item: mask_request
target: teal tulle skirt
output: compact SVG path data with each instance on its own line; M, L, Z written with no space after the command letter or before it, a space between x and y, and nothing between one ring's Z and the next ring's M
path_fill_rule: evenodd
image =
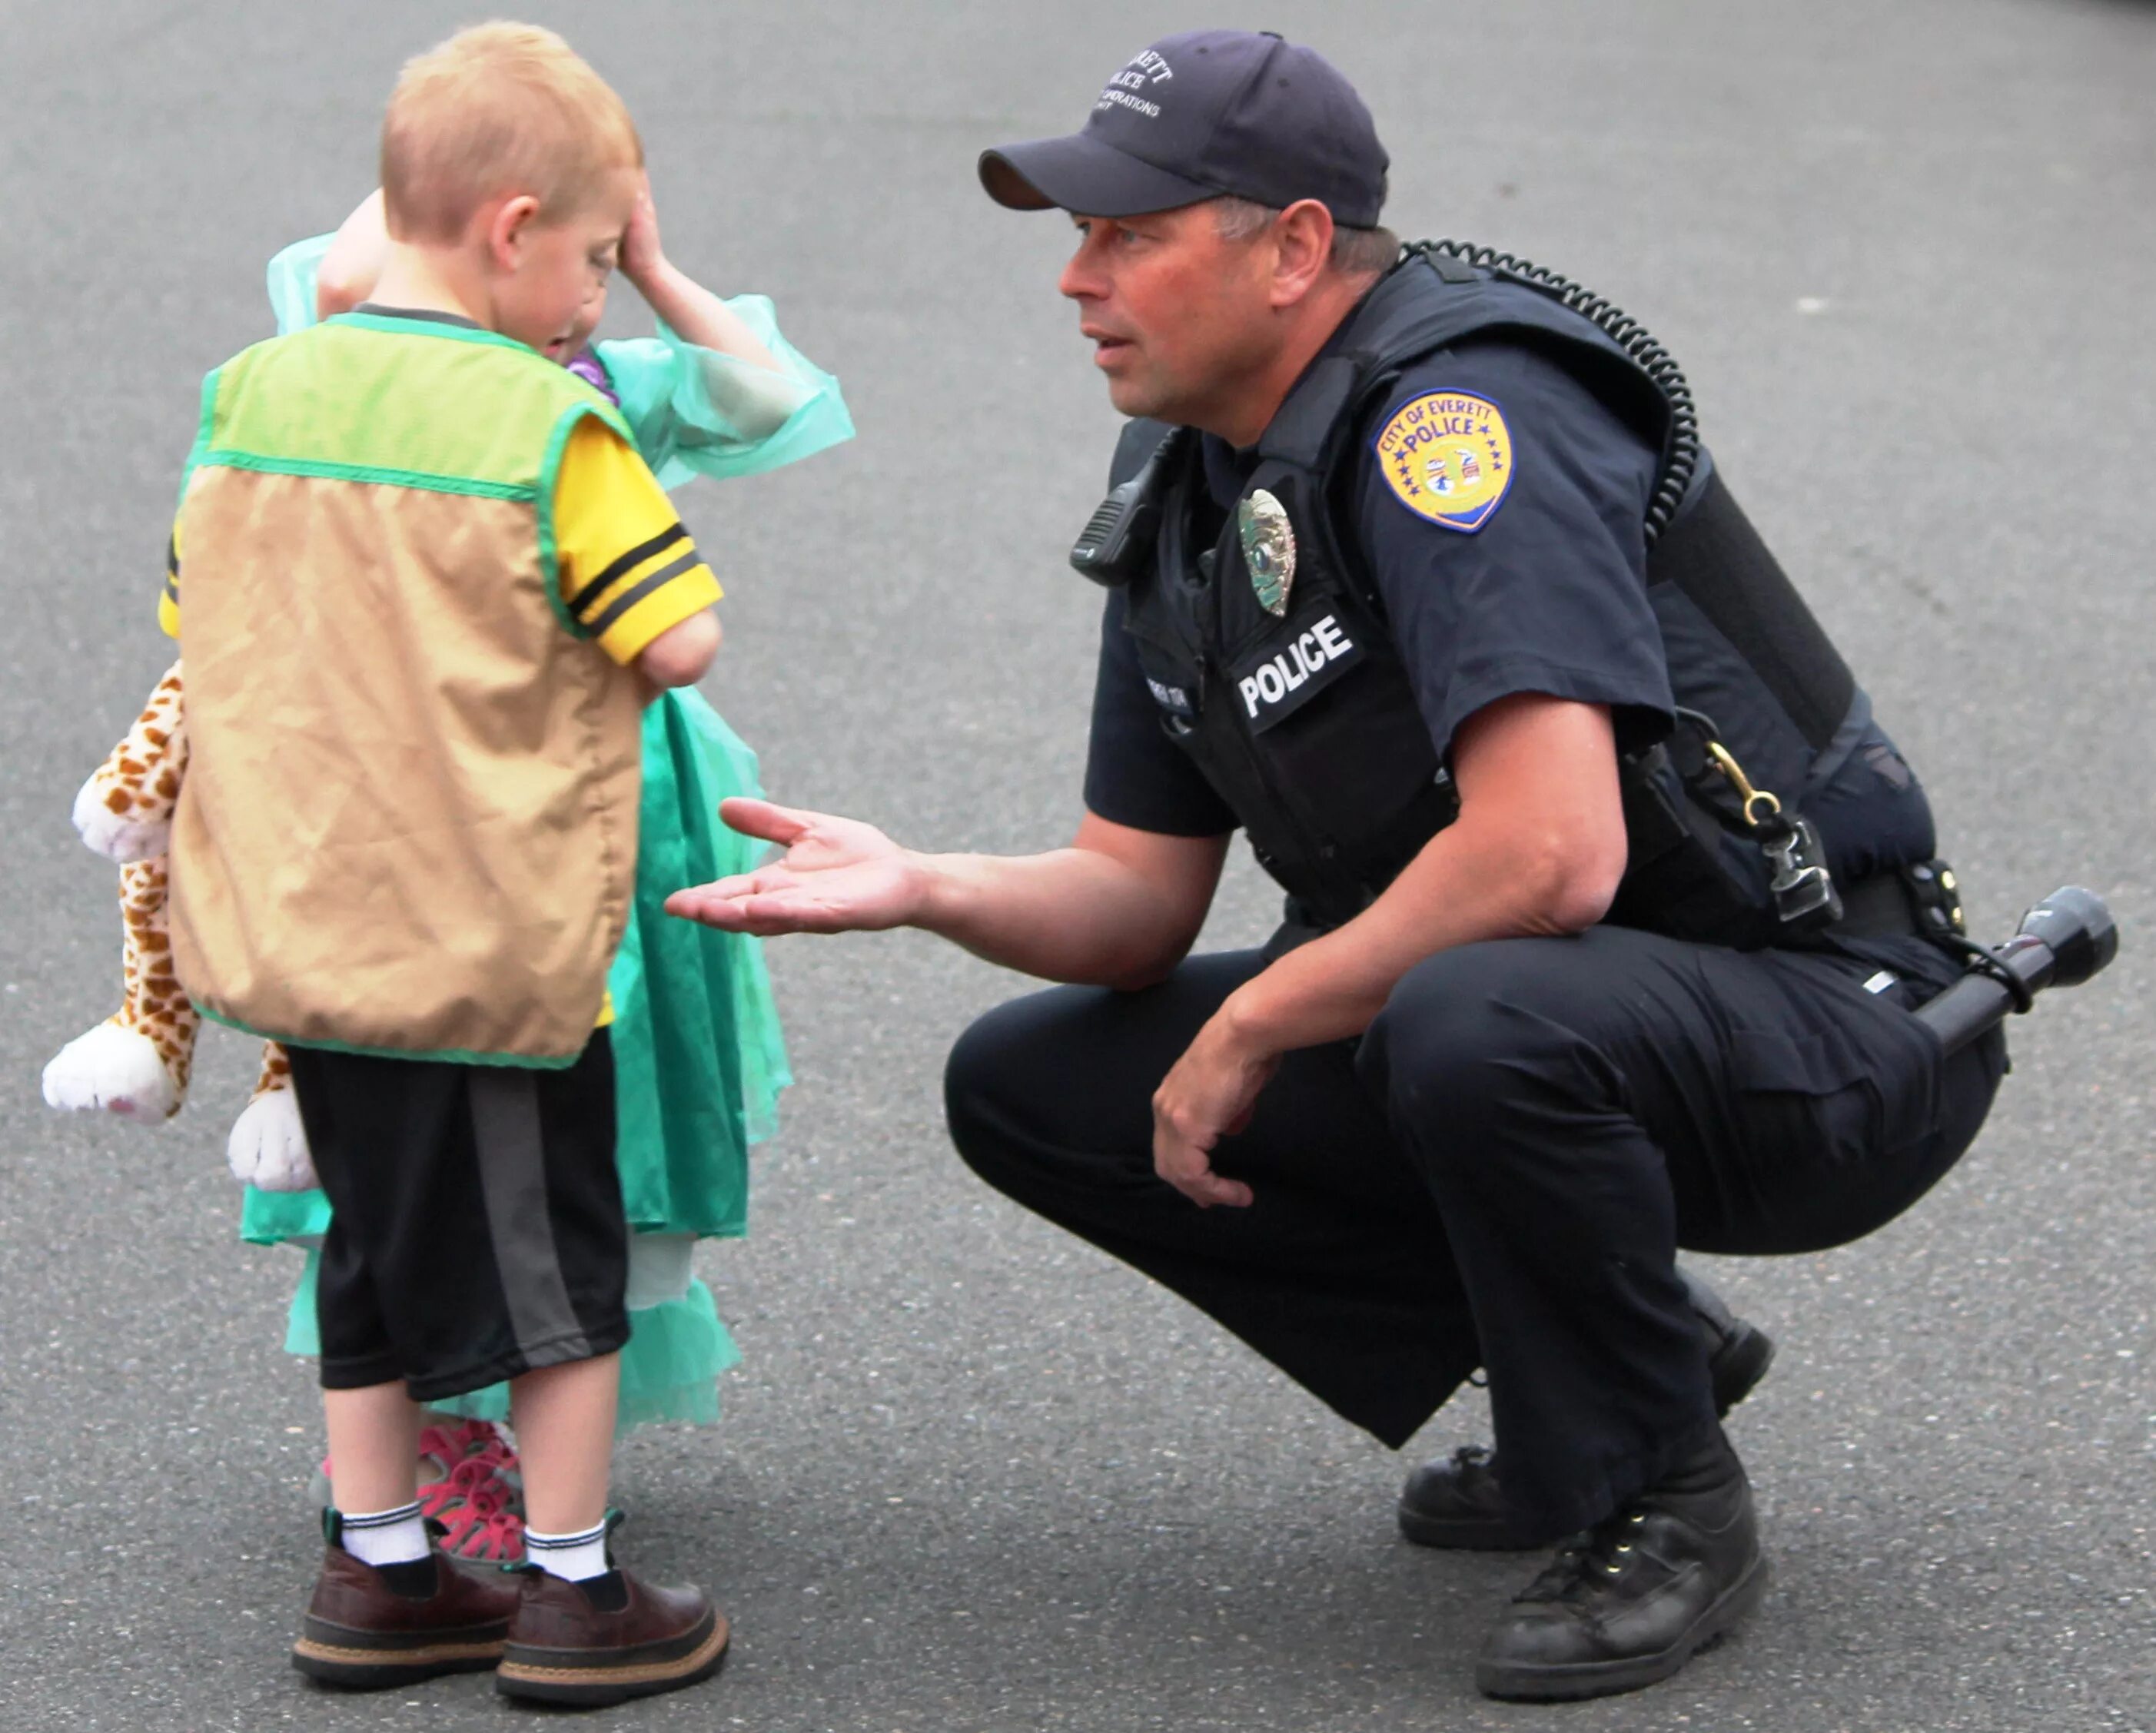
M617 1156L629 1223L635 1233L737 1238L747 1233L747 1150L775 1130L777 1096L792 1079L759 941L666 916L663 900L676 889L752 869L761 845L726 829L716 818L721 798L760 793L756 756L693 690L673 690L646 708L643 736L643 778L636 895L609 982L618 1110ZM660 1420L716 1421L716 1377L740 1357L702 1282L691 1281L685 1295L631 1312L632 1336L622 1359L621 1428ZM239 1228L243 1240L259 1244L318 1242L331 1222L330 1202L321 1192L269 1192L247 1188ZM288 1320L287 1351L316 1353L312 1252ZM434 1406L490 1419L506 1415L506 1387L498 1386Z

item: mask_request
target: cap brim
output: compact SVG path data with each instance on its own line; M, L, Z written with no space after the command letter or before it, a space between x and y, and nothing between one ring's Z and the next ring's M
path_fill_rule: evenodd
M1058 208L1085 215L1115 218L1172 209L1219 196L1220 190L1163 170L1082 133L1066 136L1019 143L983 151L977 166L982 184L991 197L1009 208L1025 210Z

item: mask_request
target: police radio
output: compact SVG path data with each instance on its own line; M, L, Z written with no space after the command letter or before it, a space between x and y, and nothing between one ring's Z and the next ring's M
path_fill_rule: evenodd
M1163 495L1167 489L1173 457L1183 443L1183 429L1173 428L1166 434L1133 476L1112 489L1092 515L1070 553L1070 563L1079 573L1106 587L1127 585L1143 571L1152 556Z

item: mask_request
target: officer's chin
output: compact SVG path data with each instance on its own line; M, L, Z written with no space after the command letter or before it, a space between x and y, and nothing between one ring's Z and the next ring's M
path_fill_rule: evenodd
M1108 392L1112 407L1120 413L1132 418L1152 418L1173 422L1170 397L1154 383L1131 376L1107 375Z

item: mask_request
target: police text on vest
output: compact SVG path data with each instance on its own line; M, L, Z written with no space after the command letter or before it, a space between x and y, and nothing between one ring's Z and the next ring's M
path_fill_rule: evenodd
M1352 654L1356 647L1340 628L1335 616L1327 614L1237 683L1250 720L1257 720L1265 709L1281 704L1289 695L1300 690L1319 670Z

